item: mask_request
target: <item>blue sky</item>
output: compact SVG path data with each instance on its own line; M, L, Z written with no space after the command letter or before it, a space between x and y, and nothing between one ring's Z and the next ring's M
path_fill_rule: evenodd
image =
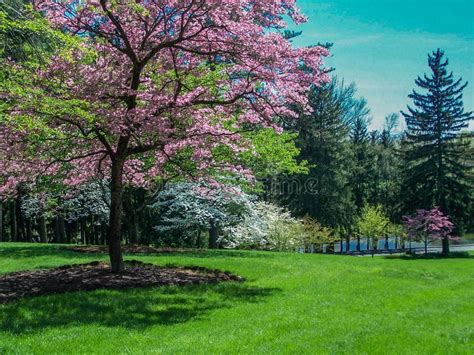
M390 113L403 110L410 101L407 97L413 88L415 78L427 71L427 53L439 47L444 50L450 61L450 68L456 77L461 76L470 83L464 93L465 110L474 110L474 0L336 0L332 1L318 0L298 0L297 4L309 18L308 22L295 28L304 33L293 41L297 46L329 42L333 42L332 55L325 63L336 68L335 74L347 82L356 82L359 95L367 99L373 116L372 129L381 127L384 117ZM474 128L473 121L469 128Z

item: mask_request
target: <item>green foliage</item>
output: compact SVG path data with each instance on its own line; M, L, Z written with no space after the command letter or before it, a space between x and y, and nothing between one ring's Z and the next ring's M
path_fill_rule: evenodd
M60 31L51 29L46 20L43 19L37 11L34 11L32 6L28 1L20 0L5 0L0 3L0 58L3 59L7 58L14 61L34 63L43 63L49 59L50 54L57 50L62 50L66 51L72 46L77 47L80 41Z
M94 116L89 113L90 103L72 98L68 99L56 99L54 93L59 87L53 82L48 83L47 89L38 89L35 84L40 80L34 72L40 69L40 63L24 63L21 68L17 67L5 66L0 69L0 95L8 96L9 100L0 101L0 124L10 127L14 131L29 133L22 139L26 147L21 153L28 157L41 158L45 161L63 161L62 170L57 173L56 180L60 182L63 172L69 168L68 158L72 150L76 148L77 141L75 136L66 132L60 127L51 125L51 121L57 117L70 115L76 117L80 117L88 122L100 121L100 118ZM21 114L17 111L13 112L10 108L14 106L26 112L36 112L34 117L28 114ZM84 146L92 144L86 134L82 142ZM48 183L53 182L49 179Z
M369 205L382 205L388 216L392 222L401 222L401 205L400 200L402 176L403 162L399 153L400 143L399 135L392 131L398 126L398 115L392 114L385 118L385 123L382 132L371 132L372 138L367 149L367 160L363 163L368 166L369 180L366 199Z
M56 81L42 78L37 73L45 68L45 64L53 60L52 54L69 58L79 51L84 55L84 60L90 60L94 53L85 52L81 46L81 40L49 27L48 23L36 12L32 10L31 6L19 1L4 1L0 6L0 97L9 98L0 101L0 125L4 125L18 132L29 132L22 138L25 148L21 153L26 157L42 158L52 161L58 161L65 160L61 171L58 171L55 181L51 178L40 178L38 188L42 183L49 188L53 187L53 183L61 180L63 174L69 167L67 159L68 155L76 146L75 137L56 125L51 124L52 120L58 117L72 117L79 118L92 125L99 122L101 118L90 114L91 103L73 98L65 97L60 83ZM84 133L83 145L91 144L88 135ZM45 155L40 157L40 151ZM14 61L18 65L11 65ZM29 114L20 114L25 111Z
M0 58L9 58L13 60L25 60L32 57L38 59L42 57L44 52L50 48L50 44L48 39L46 25L32 10L31 5L27 5L25 1L13 0L0 1Z
M389 223L386 230L386 234L395 236L400 238L403 240L404 240L408 237L407 236L406 230L402 224Z
M253 132L244 133L244 137L250 141L254 149L242 152L241 157L244 163L255 173L256 177L261 178L282 174L283 175L304 174L308 173L308 164L306 160L297 161L296 159L299 155L300 151L296 146L295 142L297 134L285 132L281 133L277 133L274 129L266 128Z
M334 231L329 228L322 226L319 222L307 215L300 222L300 237L301 243L305 248L306 251L312 251L317 249L322 250L323 244L330 244L335 242L338 238Z
M390 231L391 225L390 221L385 215L380 205L375 206L367 206L362 209L361 214L355 223L355 228L360 236L365 237L371 238L376 246L376 241L380 238L386 235Z

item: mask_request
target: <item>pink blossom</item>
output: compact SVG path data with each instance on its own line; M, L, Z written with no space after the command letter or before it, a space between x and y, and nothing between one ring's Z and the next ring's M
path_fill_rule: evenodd
M430 210L418 209L413 216L404 216L404 225L409 235L413 238L421 237L431 240L442 239L446 237L453 239L451 235L454 225L447 216L442 213L438 207L436 207Z
M52 25L80 38L81 42L67 56L58 51L47 67L37 72L33 80L39 92L65 102L78 102L77 109L46 118L24 103L24 97L15 97L16 93L9 93L11 102L20 102L13 112L41 119L66 137L73 148L57 157L57 148L46 141L38 144L35 158L27 155L29 132L22 132L27 137L18 137L18 127L0 125L1 162L0 171L0 193L13 190L16 183L43 175L60 176L67 185L76 185L98 176L108 176L117 157L127 161L123 167L124 182L143 186L166 174L164 166L176 163L177 156L185 150L193 150L192 159L196 168L204 174L212 167L250 179L253 175L245 167L216 162L212 153L217 146L225 145L235 152L252 148L241 143L239 130L249 125L279 128L274 124L277 116L297 117L287 104L295 104L308 109L307 90L330 80L321 61L329 52L322 47L296 48L278 31L286 28L285 15L297 23L306 21L293 0L232 0L206 1L202 0L116 1L35 0L36 10L42 11ZM87 117L76 112L87 112Z

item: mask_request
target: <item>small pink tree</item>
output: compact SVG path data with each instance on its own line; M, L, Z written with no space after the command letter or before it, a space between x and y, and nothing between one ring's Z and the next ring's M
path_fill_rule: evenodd
M121 232L122 198L124 184L150 185L158 178L170 175L169 165L174 164L173 173L182 174L191 164L196 175L214 171L249 174L241 164L215 158L226 150L228 157L245 148L238 133L256 126L275 127L275 117L298 116L287 107L294 105L307 106L306 94L310 87L328 81L328 76L322 68L322 57L329 53L323 47L295 48L282 32L287 17L298 23L306 21L295 5L295 0L167 0L145 1L119 0L35 0L34 7L45 15L51 26L77 39L71 50L59 49L44 69L25 74L14 65L9 76L14 84L15 74L30 85L12 90L6 84L1 96L6 97L11 107L10 118L6 124L0 124L2 162L0 168L0 192L13 189L18 182L46 176L61 179L65 184L76 185L97 177L108 176L111 182L111 200L108 235L109 252L113 272L122 272Z
M449 240L454 226L447 216L445 216L437 207L430 210L418 209L414 215L404 217L404 225L409 237L422 240L424 244L426 255L428 245L435 240L442 240L442 254L449 254Z

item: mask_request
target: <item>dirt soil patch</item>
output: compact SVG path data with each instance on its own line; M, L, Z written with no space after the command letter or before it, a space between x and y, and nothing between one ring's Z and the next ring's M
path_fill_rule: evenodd
M164 248L159 248L143 245L122 245L121 247L123 253L134 254L141 254L164 253L170 253L183 252L193 250L199 250L195 249L171 248L170 247ZM64 249L78 252L87 253L108 253L108 247L103 245L91 245L89 246L85 245L83 246L69 246L62 248Z
M241 277L226 272L199 267L181 268L160 267L155 265L132 260L125 262L125 271L121 274L115 274L111 273L109 264L102 262L94 262L83 264L67 265L52 269L30 270L11 273L0 275L0 304L16 300L25 297L79 291L89 291L99 289L118 289L134 287L143 287L213 283L225 281L244 281Z

